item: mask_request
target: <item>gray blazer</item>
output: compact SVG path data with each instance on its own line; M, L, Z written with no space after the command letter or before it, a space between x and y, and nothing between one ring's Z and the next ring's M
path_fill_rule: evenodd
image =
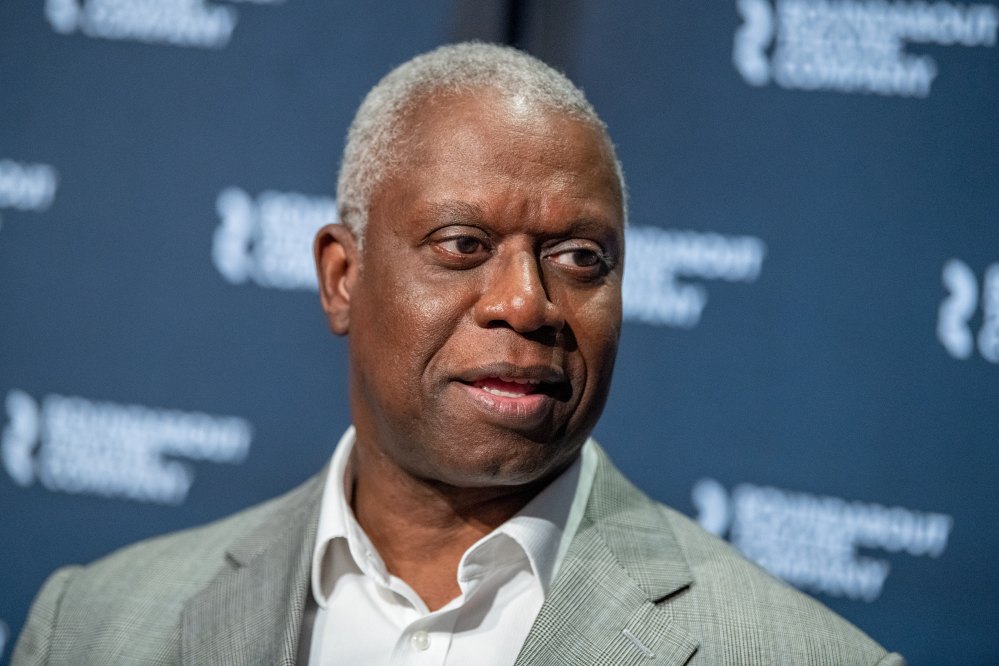
M900 655L889 654L858 629L808 597L779 582L680 514L647 498L630 484L600 451L598 468L583 521L516 662L518 666L597 664L739 664L904 665ZM38 595L14 653L13 664L286 664L295 664L309 590L310 568L324 475L320 474L290 493L207 526L138 543L87 566L56 570Z

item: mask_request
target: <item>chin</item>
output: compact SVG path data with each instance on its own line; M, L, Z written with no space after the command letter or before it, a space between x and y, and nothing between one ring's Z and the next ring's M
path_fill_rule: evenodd
M465 447L440 461L435 470L429 470L438 481L456 487L496 487L523 486L550 478L567 467L578 452L580 446L570 447L560 446L556 448L520 438L516 445L509 443L497 445L496 440L484 450L472 451L477 447ZM527 449L514 456L521 447Z

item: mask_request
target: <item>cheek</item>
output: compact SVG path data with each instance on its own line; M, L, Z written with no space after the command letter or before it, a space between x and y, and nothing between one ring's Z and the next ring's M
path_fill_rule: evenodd
M564 311L567 321L577 333L582 346L586 340L600 346L612 341L615 345L620 334L622 311L622 300L619 280L615 280L591 291L580 291L566 290L561 294Z
M594 385L605 384L610 380L621 330L621 300L618 292L613 291L609 293L596 295L579 304L572 314L569 323L573 331L586 367L588 383Z
M419 270L392 275L383 272L380 280L375 281L375 288L365 295L370 324L364 334L377 336L386 342L386 353L392 357L397 369L407 371L406 380L417 381L416 373L423 370L454 333L466 312L467 290L453 283L439 284Z

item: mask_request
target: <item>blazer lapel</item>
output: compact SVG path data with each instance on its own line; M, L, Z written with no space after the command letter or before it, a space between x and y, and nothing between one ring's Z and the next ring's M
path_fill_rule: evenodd
M687 662L698 646L698 642L677 624L670 612L668 598L687 589L693 578L677 542L658 508L621 476L602 452L583 520L517 660L517 666L533 666L563 664L679 665Z
M246 530L228 549L224 565L213 581L189 602L182 615L182 663L187 664L294 664L303 615L309 588L311 561L325 471L273 503L259 524L242 528Z

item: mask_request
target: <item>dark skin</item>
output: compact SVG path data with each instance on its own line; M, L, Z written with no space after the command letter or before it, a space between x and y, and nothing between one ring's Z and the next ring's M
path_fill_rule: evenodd
M391 571L415 590L432 611L461 593L455 577L459 560L470 545L511 517L578 456L605 403L620 331L623 254L622 199L606 137L590 125L487 89L423 101L408 118L401 164L374 191L362 252L348 228L332 224L319 231L315 247L322 303L333 332L349 336L351 407L358 438L353 457L355 515Z

